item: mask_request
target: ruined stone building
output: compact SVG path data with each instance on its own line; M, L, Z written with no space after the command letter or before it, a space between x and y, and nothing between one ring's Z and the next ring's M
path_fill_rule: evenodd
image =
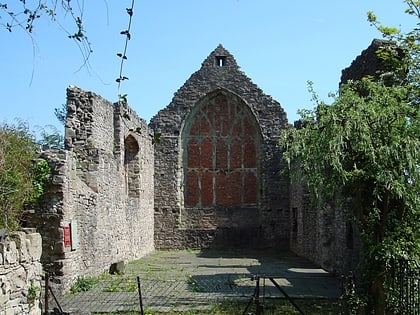
M287 246L289 231L289 217L288 178L278 172L283 162L277 146L280 131L287 125L286 115L279 103L263 93L239 68L233 56L220 45L205 59L200 70L193 74L175 94L171 103L151 120L150 128L161 134L161 141L155 148L155 244L157 248L257 247L261 248Z
M156 249L215 248L231 249L242 248L289 250L308 258L329 270L342 271L351 267L354 250L352 228L339 209L312 209L302 186L291 186L277 143L281 130L288 125L286 114L279 103L263 92L241 71L234 58L225 48L220 45L203 62L201 68L193 74L175 94L169 105L157 113L148 126L125 102L111 103L96 94L73 87L67 89L67 118L65 130L65 151L45 151L42 156L49 161L53 171L46 193L38 208L28 219L27 224L37 228L43 239L42 261L45 269L56 277L66 289L77 276L100 273L116 262L137 259Z
M65 130L65 151L45 151L42 157L47 159L53 169L52 177L43 199L35 213L28 218L28 224L36 227L43 240L43 249L41 259L44 269L59 279L65 290L78 276L97 274L107 269L113 263L139 258L154 250L154 191L153 186L154 166L154 149L149 136L150 131L144 120L139 119L135 113L124 103L113 104L90 92L86 92L74 87L69 87L67 91L67 118Z

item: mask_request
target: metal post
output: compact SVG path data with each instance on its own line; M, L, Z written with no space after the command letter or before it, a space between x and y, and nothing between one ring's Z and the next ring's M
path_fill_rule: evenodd
M260 304L260 278L261 277L257 276L256 281L255 302L256 312L256 315L261 315L263 311L262 312L262 308Z
M275 278L270 277L268 278L275 286L286 298L295 308L300 314L305 315L303 311L298 307L290 297L280 286L274 279Z
M48 312L49 308L48 301L49 300L48 296L49 292L48 287L49 289L49 275L48 271L45 275L45 286L44 291L45 289L44 298L44 315L48 315L49 311Z
M139 296L140 312L141 315L144 315L143 304L142 299L142 295L141 290L140 279L138 275L137 277L137 283Z

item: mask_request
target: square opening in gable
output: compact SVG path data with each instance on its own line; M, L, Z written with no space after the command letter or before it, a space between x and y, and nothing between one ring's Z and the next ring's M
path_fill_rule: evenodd
M224 66L225 66L226 62L226 56L216 56L216 65L221 67Z

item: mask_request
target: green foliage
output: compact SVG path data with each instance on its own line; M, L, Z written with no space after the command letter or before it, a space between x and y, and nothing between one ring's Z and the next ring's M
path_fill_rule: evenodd
M119 100L125 103L127 103L127 94L118 94L118 96Z
M138 288L137 286L137 282L131 279L117 278L109 282L109 283L103 290L103 292L137 292Z
M0 219L0 227L5 227L12 231L18 228L21 216L25 207L39 198L43 191L44 182L50 171L47 161L36 159L36 151L37 147L32 136L29 131L27 124L21 122L16 125L9 125L5 123L0 126L0 206L2 215Z
M135 1L133 0L132 0L130 8L126 8L126 12L128 15L129 19L127 29L124 30L119 33L125 37L125 41L123 53L117 53L117 57L121 58L120 63L120 68L119 75L116 81L118 85L118 96L121 102L122 101L127 102L127 94L120 94L120 87L122 82L129 79L128 77L123 75L123 70L124 64L127 59L127 53L128 43L131 38L131 28L132 20L134 9L134 5Z
M64 137L56 127L52 125L48 125L44 127L38 127L39 134L40 138L37 142L43 149L63 149L64 147Z
M365 78L357 82L350 82L340 87L339 94L331 105L321 102L310 83L309 89L316 106L314 110L301 111L301 128L284 130L280 143L285 151L284 157L289 164L292 179L306 182L317 207L332 201L350 210L359 225L363 246L364 267L362 278L365 286L351 296L358 297L360 293L368 294L368 300L378 314L384 313L385 284L389 277L389 263L393 258L420 260L420 105L420 57L420 28L418 27L404 35L396 28L382 26L374 14L369 11L368 19L393 45L378 50L377 55L383 61L387 71L379 74L377 83L370 78ZM407 0L408 13L420 19L419 2Z
M367 306L366 296L360 294L360 292L357 292L356 287L354 282L354 278L352 274L351 274L343 280L342 296L340 297L341 303L342 314L356 315L361 313L363 309Z
M159 144L161 140L161 133L156 132L156 133L151 134L149 135L151 138L153 146L155 144Z
M38 159L33 163L32 170L32 184L33 188L32 199L36 200L43 194L44 190L44 184L46 179L49 175L51 171L51 169L47 161L42 159Z
M87 277L79 276L76 281L72 285L70 289L70 293L73 294L80 292L85 292L90 290L98 283L98 279L93 277Z
M34 304L34 303L36 299L39 295L39 293L41 290L41 288L37 286L34 285L33 280L32 282L31 280L30 285L28 288L27 299L29 303L30 304Z
M404 74L404 81L399 83L403 85L409 85L414 94L418 96L420 88L419 84L420 82L420 25L419 21L420 17L420 2L412 0L405 0L403 1L407 6L406 13L410 15L417 20L416 26L410 31L406 33L401 32L398 28L393 27L389 27L382 25L374 13L368 11L368 20L383 36L385 38L397 44L395 49L390 49L387 51L380 51L380 57L393 65L394 69ZM403 52L403 58L395 58L396 52L397 49ZM418 103L418 98L412 100Z
M67 112L67 108L66 104L62 104L61 107L57 108L54 109L54 113L59 122L64 126L66 122Z
M319 101L314 111L305 111L302 120L303 129L289 129L283 132L280 144L286 150L284 157L289 164L293 178L306 181L310 192L317 205L331 201L346 203L359 224L365 252L366 266L369 270L364 277L368 285L378 275L386 272L385 267L392 257L418 259L420 255L420 210L418 206L420 202L420 171L420 149L419 116L417 106L410 101L410 89L405 86L388 86L381 82L374 82L367 79L356 82L351 82L341 87L340 94L330 106Z

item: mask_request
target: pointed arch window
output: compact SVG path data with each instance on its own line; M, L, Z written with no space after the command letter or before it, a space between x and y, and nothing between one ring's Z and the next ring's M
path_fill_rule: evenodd
M136 197L136 198L140 197L140 174L139 151L139 146L137 141L132 135L128 135L125 139L124 144L125 149L124 153L124 160L126 183L126 188L127 194L131 197Z
M190 207L197 207L201 208L218 206L223 207L254 207L258 204L259 194L259 185L258 178L259 168L258 155L261 139L255 118L245 103L235 96L226 92L219 92L218 94L209 96L198 105L198 110L190 116L187 126L184 132L184 180L185 184L184 193L185 206Z

